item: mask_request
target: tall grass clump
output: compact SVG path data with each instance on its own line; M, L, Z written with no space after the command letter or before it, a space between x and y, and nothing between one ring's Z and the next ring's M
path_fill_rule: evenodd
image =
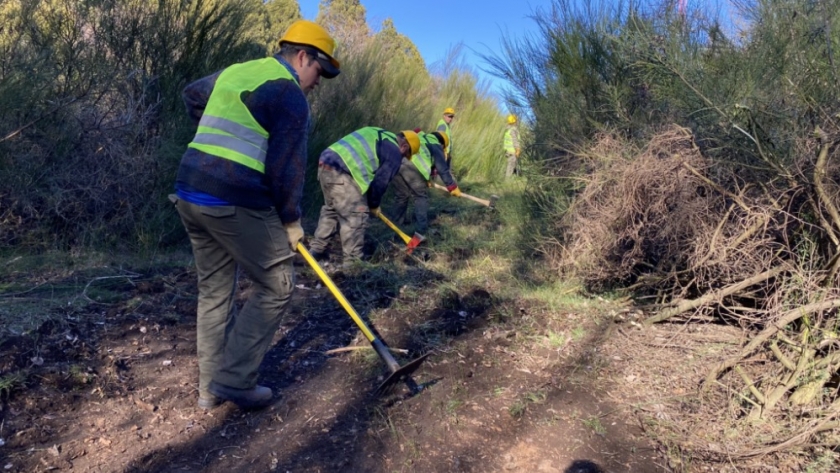
M489 84L477 81L475 72L462 61L462 51L459 46L449 51L447 57L434 68L438 73L435 77L436 90L433 114L428 123L430 129L435 129L444 109L452 106L456 111L456 116L451 125L453 135L452 140L453 169L458 177L472 180L492 182L503 177L504 161L502 145L505 126L505 117L500 113L498 101L490 95Z

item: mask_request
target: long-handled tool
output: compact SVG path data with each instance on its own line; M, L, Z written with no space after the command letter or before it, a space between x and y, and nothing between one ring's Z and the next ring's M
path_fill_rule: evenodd
M368 340L377 354L386 364L391 374L377 389L377 393L381 394L390 390L393 386L401 381L405 380L411 390L416 393L420 389L410 376L430 354L429 352L401 367L390 352L386 344L373 333L353 308L332 280L324 271L302 243L298 243L297 250L310 265L338 301L347 312Z
M467 194L462 191L460 197L468 199L486 206L490 208L495 208L495 205L499 197L495 195L491 195L490 200L483 199ZM436 183L433 184L437 188L448 192L446 187Z
M423 242L425 238L422 234L415 232L413 236L409 237L406 233L403 232L393 223L380 211L376 214L383 222L400 236L406 244L407 248L407 254L411 254L415 248Z

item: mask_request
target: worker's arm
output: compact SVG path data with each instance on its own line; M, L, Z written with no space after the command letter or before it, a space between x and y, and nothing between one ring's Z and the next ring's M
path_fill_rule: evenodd
M403 157L398 146L393 142L386 140L381 140L377 145L377 151L379 159L379 167L374 174L374 178L367 192L367 197L369 208L380 208L382 198L389 184L398 172L402 162Z
M431 153L433 160L433 166L436 172L447 187L447 190L451 190L457 187L457 183L451 173L449 164L446 160L442 145L432 145L427 147Z
M217 79L221 72L219 72L195 81L187 85L182 93L182 98L185 104L188 115L197 126L204 111Z

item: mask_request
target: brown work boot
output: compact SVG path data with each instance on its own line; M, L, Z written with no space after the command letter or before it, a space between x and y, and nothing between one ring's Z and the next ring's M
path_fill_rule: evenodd
M271 404L273 397L273 393L270 388L258 385L250 389L242 389L230 387L211 381L207 389L211 394L224 401L230 401L237 405L240 409L255 409L267 407Z

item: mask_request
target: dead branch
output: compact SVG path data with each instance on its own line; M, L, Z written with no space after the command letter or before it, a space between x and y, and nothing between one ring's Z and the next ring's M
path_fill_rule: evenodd
M710 385L712 381L716 380L723 372L733 367L742 359L748 356L772 336L785 328L785 326L807 314L824 310L840 307L840 299L832 299L824 301L810 304L789 311L776 320L771 322L770 325L752 339L749 344L743 348L739 354L730 358L719 365L708 374L704 382L705 387Z
M758 389L755 385L755 382L751 379L747 373L742 370L739 366L735 366L735 370L742 379L750 391L759 403L764 404L766 401L764 396Z
M826 411L830 413L826 418L814 420L809 426L803 429L797 434L784 441L774 445L763 448L742 452L719 452L733 458L747 458L765 455L786 450L792 448L798 447L807 442L809 438L818 433L828 430L837 426L838 422L833 422L840 414L840 400L835 400Z
M749 212L749 206L742 200L740 196L734 194L728 191L702 174L695 168L686 162L682 162L681 164L699 179L717 191L717 192L730 198L741 207L744 211Z
M782 365L790 371L794 371L796 367L790 359L785 355L781 351L776 341L772 341L770 345L770 349Z
M38 117L10 132L5 136L0 139L0 143L11 139L30 127L31 127L47 117L83 98L89 92L86 89L83 93L76 97L72 97L68 100L60 103Z
M730 295L736 294L742 290L776 276L785 270L781 267L777 267L732 285L705 295L699 298L691 300L683 301L673 308L663 311L659 314L645 320L643 324L648 326L660 322L689 310L695 309L703 305Z
M823 281L823 286L827 286L831 285L840 269L840 252L838 252L828 261L827 266L829 269L827 275Z
M761 229L765 227L769 220L768 216L764 215L745 231L733 242L732 247L736 247L751 237Z
M754 420L764 417L766 413L772 411L775 406L789 390L798 385L803 374L816 353L814 349L805 349L799 358L795 370L787 374L783 381L776 383L767 395L761 409L753 410L747 417L748 420ZM808 337L809 331L806 327L802 334L803 343Z
M91 285L95 282L108 279L124 278L128 280L132 284L134 283L133 279L143 276L141 274L133 273L129 273L121 275L113 276L103 276L94 278L88 282L80 295L82 297L89 302L96 304L101 304L100 302L92 300L87 294L87 292ZM73 302L76 298L74 297Z
M825 208L831 218L836 229L840 229L840 213L834 205L830 197L824 187L823 181L826 175L826 166L828 154L830 146L829 142L824 142L821 147L815 167L813 179L816 192L820 200L820 202ZM818 126L816 133L821 137L822 133Z

